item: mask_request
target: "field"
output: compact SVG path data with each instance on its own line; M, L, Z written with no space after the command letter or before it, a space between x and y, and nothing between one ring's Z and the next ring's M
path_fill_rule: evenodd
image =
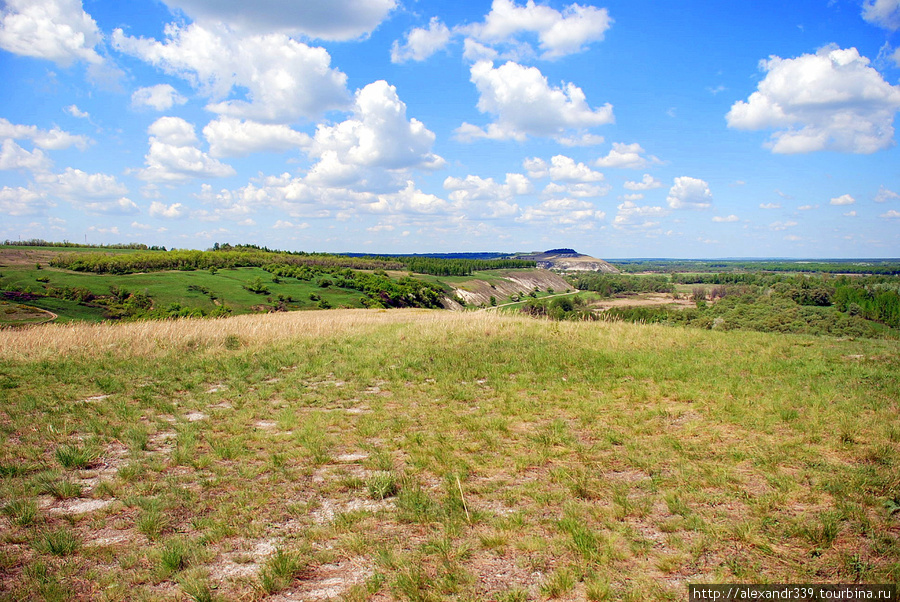
M713 582L900 582L900 344L895 340L859 340L602 322L554 322L500 314L413 310L337 310L240 316L213 320L54 325L0 332L0 599L167 600L621 600L686 599L687 584Z

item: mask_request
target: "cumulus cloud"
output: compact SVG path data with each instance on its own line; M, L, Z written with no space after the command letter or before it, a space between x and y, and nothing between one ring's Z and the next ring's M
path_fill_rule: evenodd
M879 189L878 193L876 194L875 201L881 203L886 202L890 200L896 200L900 199L900 194L886 188L882 185Z
M407 34L405 43L401 45L398 41L394 41L391 52L391 62L396 63L403 63L409 61L423 61L447 46L451 39L451 31L436 17L431 19L427 28L414 28Z
M536 223L548 223L560 226L574 226L591 227L595 221L605 219L605 213L597 209L594 204L587 201L567 198L551 199L543 202L538 205L525 208L517 221Z
M863 19L872 24L890 31L897 31L900 27L900 0L864 0L862 15Z
M828 45L814 55L806 54L794 59L785 59L775 56L761 62L760 67L767 75L747 101L737 101L726 116L729 127L746 130L777 129L766 146L776 153L803 153L827 150L857 153L872 153L892 145L894 132L892 124L895 114L900 108L900 87L890 85L855 48L843 49Z
M258 152L281 152L296 148L308 147L312 141L307 134L295 131L286 125L266 124L250 121L243 121L228 117L222 117L209 123L202 131L209 144L210 155L214 157L236 157L245 156Z
M641 145L636 143L631 144L617 143L613 143L613 147L607 155L596 160L595 164L600 167L634 169L639 169L645 167L651 163L659 163L658 159L652 156L648 158L642 156L645 152Z
M664 185L649 174L644 174L642 179L640 182L632 181L626 181L623 185L627 190L638 191L645 191L662 187Z
M128 194L128 188L112 175L100 173L89 173L69 167L63 173L38 175L37 181L51 194L70 202L77 208L88 213L121 215L139 213L137 205L124 195Z
M714 216L712 219L713 222L720 223L730 223L739 221L739 217L733 214L726 216Z
M544 187L543 194L546 196L560 197L589 198L599 197L607 195L611 188L608 184L572 183L561 184L553 182Z
M365 206L366 210L375 213L404 213L433 214L448 211L449 203L445 200L435 195L423 192L415 187L414 181L407 181L406 186L398 192L378 195L377 200Z
M457 137L464 141L480 138L500 140L512 139L523 141L529 136L548 137L559 139L569 136L574 131L583 130L614 122L612 105L608 103L602 107L592 108L587 104L584 92L573 84L567 83L560 87L551 87L546 78L537 68L523 66L510 61L495 69L490 61L480 61L471 67L471 79L481 95L476 107L483 113L493 115L497 119L485 129L465 123L456 130Z
M705 209L710 207L712 202L712 194L706 181L690 177L676 177L673 185L670 190L667 199L669 206L673 209Z
M25 216L41 214L48 207L54 206L48 201L43 194L30 189L19 187L13 188L5 186L0 191L0 214L12 216Z
M780 209L781 205L777 203L762 203L758 206L762 209Z
M529 0L524 6L519 6L512 0L494 0L490 11L483 22L461 27L460 31L484 48L490 48L505 58L520 59L528 58L539 53L521 36L536 36L541 59L554 59L582 51L591 43L603 40L606 32L613 22L606 9L580 5L575 3L567 6L560 12L546 5L536 5L533 0Z
M22 139L29 140L35 145L46 150L62 150L74 146L82 150L88 147L90 139L84 136L71 134L56 127L50 130L42 130L32 125L24 125L14 124L3 118L0 118L0 138Z
M526 159L523 164L531 177L536 178L544 177L548 175L555 181L581 183L598 182L604 180L604 174L592 170L583 163L576 163L572 158L562 155L552 157L549 167L543 160L538 158Z
M309 154L319 162L310 170L308 179L315 184L332 186L373 184L379 177L385 177L384 170L437 169L445 165L445 160L431 151L436 136L423 123L414 118L407 118L405 104L400 100L395 87L382 80L370 84L358 91L352 117L335 125L320 125L317 129Z
M513 200L518 196L532 192L531 182L523 174L508 173L503 184L496 182L491 178L482 178L478 176L470 175L465 178L447 177L443 184L444 189L450 191L449 198L459 208L464 210L481 208L485 217L506 217L519 214L519 205Z
M256 0L251 3L233 0L164 0L167 5L182 11L198 21L216 23L221 22L236 30L254 33L275 32L290 34L302 34L310 38L329 40L352 40L368 34L378 26L396 6L396 0L330 0L326 2L283 0Z
M20 146L13 140L8 138L4 140L0 149L0 170L10 170L47 171L52 166L52 162L38 149L31 151L26 150Z
M16 54L50 60L66 68L78 60L99 66L103 61L94 48L102 41L102 36L93 18L85 12L81 0L6 0L0 16L0 48Z
M658 206L638 206L632 201L626 199L623 203L617 206L617 213L613 222L613 226L618 229L625 230L649 230L657 228L660 223L660 219L669 213L665 208Z
M894 210L892 209L883 214L882 213L879 217L887 219L896 219L900 218L900 211Z
M841 206L854 204L856 202L854 197L849 194L845 194L838 197L832 198L829 204Z
M183 78L214 100L224 98L235 88L246 88L247 100L235 99L212 102L207 108L214 112L233 117L260 121L286 123L302 119L315 119L327 110L345 108L347 103L346 75L330 66L331 57L324 48L310 47L283 34L238 36L226 28L193 24L183 27L171 23L165 28L166 41L127 36L121 29L115 30L112 37L114 45L119 51L133 55L169 74Z
M196 145L198 141L193 125L180 118L174 117L162 117L148 127L150 149L145 156L146 167L135 172L138 178L152 182L183 182L195 178L224 177L232 175L236 172L231 166L221 163L200 150Z
M176 219L182 217L187 213L182 203L176 203L169 205L156 201L152 202L148 213L153 217L168 219Z
M155 86L142 87L136 90L132 95L132 105L136 107L149 107L159 111L164 111L169 109L176 104L181 105L186 103L187 99L176 91L174 87L168 84L153 85Z
M75 103L66 107L65 110L67 113L74 117L84 119L90 119L90 113L80 110Z
M796 227L799 223L795 221L777 221L770 224L769 227L774 231L783 231L789 228Z

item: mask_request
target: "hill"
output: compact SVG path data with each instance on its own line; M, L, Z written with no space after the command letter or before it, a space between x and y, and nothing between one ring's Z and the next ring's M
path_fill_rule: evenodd
M568 248L552 249L541 253L519 254L516 258L536 261L537 266L543 269L567 272L574 272L589 271L605 273L619 273L618 269L604 260L585 255Z

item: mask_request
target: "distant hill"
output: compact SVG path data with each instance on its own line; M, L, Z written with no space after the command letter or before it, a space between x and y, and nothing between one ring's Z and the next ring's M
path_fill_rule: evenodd
M619 273L619 270L604 260L579 253L573 249L567 248L559 248L538 253L520 254L515 258L535 261L538 267L543 269L565 271L592 271L606 273Z

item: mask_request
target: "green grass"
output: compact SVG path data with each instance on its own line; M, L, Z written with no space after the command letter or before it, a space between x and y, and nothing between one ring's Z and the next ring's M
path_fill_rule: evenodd
M126 324L108 327L121 338L83 337L67 352L48 353L46 343L21 352L18 339L56 331L0 332L0 346L11 351L0 359L0 495L4 536L0 541L1 598L91 598L136 599L256 599L279 591L298 599L340 574L345 599L468 600L584 599L597 600L684 599L688 582L898 582L900 576L900 428L896 427L900 388L900 343L603 323L544 322L487 313L334 311L179 324ZM117 499L118 503L80 514L65 513L75 503ZM272 321L296 333L280 338L259 334Z

